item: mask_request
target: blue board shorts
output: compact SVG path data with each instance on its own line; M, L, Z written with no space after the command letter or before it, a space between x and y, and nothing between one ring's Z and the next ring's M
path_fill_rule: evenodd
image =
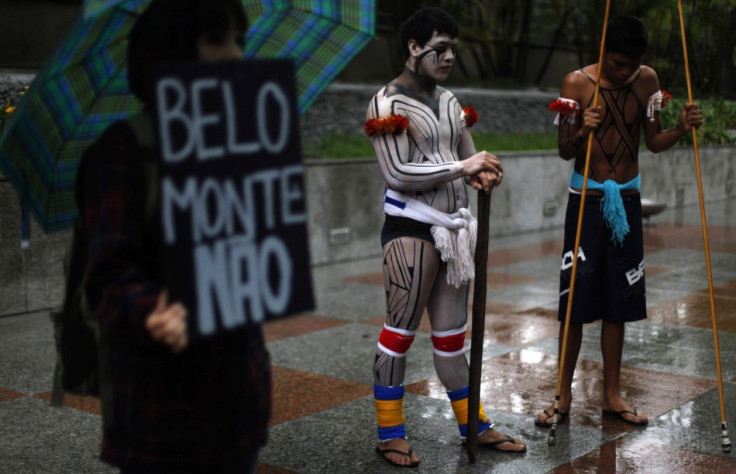
M646 308L642 224L640 193L622 196L630 229L621 246L611 241L611 232L604 219L602 208L603 196L586 195L585 205L570 322L577 324L589 323L600 319L622 323L640 320L647 318ZM564 245L562 255L560 278L560 294L558 320L564 321L567 310L569 289L581 196L576 193L570 193L566 213Z

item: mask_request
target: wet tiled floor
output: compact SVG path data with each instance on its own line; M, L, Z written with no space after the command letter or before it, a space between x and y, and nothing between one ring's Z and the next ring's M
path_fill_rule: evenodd
M622 374L622 392L629 402L647 413L651 421L647 427L635 427L601 414L602 366L599 323L586 326L574 381L570 419L558 426L556 445L547 445L548 431L533 426L534 415L554 400L558 340L557 305L559 257L562 233L561 229L492 239L488 273L487 311L484 338L481 396L486 412L503 431L526 440L529 450L522 455L480 450L473 465L462 446L444 388L434 372L428 322L423 322L407 359L405 411L410 442L422 459L420 472L578 473L587 472L704 473L736 472L736 455L721 452L721 421L712 324L699 206L660 213L645 228L648 320L627 325ZM274 371L274 410L268 446L262 451L258 473L343 473L400 471L376 457L372 388L372 365L376 340L385 316L380 258L313 268L318 308L316 312L266 324L266 333ZM0 442L0 472L112 472L95 460L99 431L99 406L92 400L68 397L62 410L48 406L53 355L20 342L25 336L47 344L51 337L46 314L0 319L0 428L6 437ZM707 204L713 282L727 414L734 421L736 398L736 199ZM76 460L67 460L71 448L78 454Z

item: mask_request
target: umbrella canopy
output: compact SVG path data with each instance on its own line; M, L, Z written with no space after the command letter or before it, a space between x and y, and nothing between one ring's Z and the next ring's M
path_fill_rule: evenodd
M370 40L375 34L375 0L241 0L251 23L247 34L245 58L287 58L294 60L297 73L298 112L303 115L326 87ZM141 3L147 4L150 0L86 0L84 6L84 17L91 18L112 8L129 9L138 9Z
M290 58L295 63L299 113L303 115L327 86L351 60L373 37L375 24L375 2L371 0L270 0L261 1L243 0L244 6L251 22L246 38L245 58Z
M70 227L76 214L73 192L78 162L87 146L111 124L141 110L142 104L128 91L126 63L127 37L135 21L151 0L86 0L83 12L71 28L63 42L37 75L0 138L0 168L17 190L23 207L29 209L46 233ZM374 35L375 5L374 0L280 0L260 1L242 0L251 24L247 34L245 58L290 58L295 64L299 112L303 115L327 86Z
M127 35L143 7L144 0L138 0L138 10L109 9L91 21L80 18L71 26L65 39L37 74L29 89L20 101L0 140L0 168L18 192L22 205L32 213L46 232L69 227L76 213L73 191L78 163L84 149L110 124L140 110L142 106L128 91L126 68Z

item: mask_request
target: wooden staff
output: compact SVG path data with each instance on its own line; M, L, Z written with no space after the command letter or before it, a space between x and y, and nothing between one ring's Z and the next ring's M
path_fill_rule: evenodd
M552 423L547 441L548 445L556 445L556 435L557 421L560 416L559 406L563 374L567 349L567 343L574 292L583 219L587 188L587 183L589 174L590 160L593 138L592 129L588 135L586 155L584 169L578 220L573 255L573 259L568 297L560 356ZM592 106L597 106L606 36L610 7L610 0L607 0L604 18L597 73Z
M713 332L719 395L721 416L722 442L722 452L731 452L731 445L727 430L726 413L724 398L724 389L722 379L722 374L717 323L715 308L714 294L709 246L701 171L696 127L692 127L692 133L699 197L701 218L707 274L711 315ZM683 50L689 103L693 103L693 99L690 75L684 22L683 18L682 1L678 0L678 7Z
M491 194L480 189L478 193L478 218L477 241L475 253L475 271L472 312L471 337L471 351L469 373L469 386L467 434L466 445L470 463L474 463L477 450L477 446L480 400L480 389L485 321L486 303L487 270L489 235L489 227Z

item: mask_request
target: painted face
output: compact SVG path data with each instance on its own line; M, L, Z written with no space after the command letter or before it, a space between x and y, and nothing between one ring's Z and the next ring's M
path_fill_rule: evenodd
M602 72L607 80L616 85L622 85L628 82L631 78L639 69L641 65L641 58L636 58L617 52L604 54L603 68Z
M197 48L198 58L203 61L218 61L238 59L242 58L244 53L245 33L232 28L225 32L214 32L204 34L197 38Z
M456 56L457 39L445 34L439 34L435 31L433 35L423 48L414 43L410 50L414 60L414 71L420 75L438 81L446 79L450 72Z

